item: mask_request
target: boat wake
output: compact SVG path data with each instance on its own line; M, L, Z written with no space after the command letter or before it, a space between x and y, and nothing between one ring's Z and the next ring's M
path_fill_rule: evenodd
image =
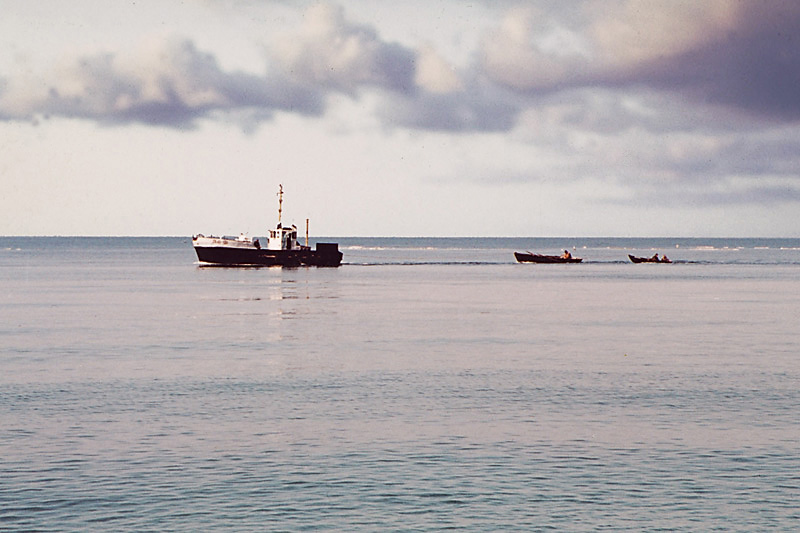
M362 262L343 262L341 266L446 266L469 265L479 266L484 265L506 265L513 264L506 261L366 261Z

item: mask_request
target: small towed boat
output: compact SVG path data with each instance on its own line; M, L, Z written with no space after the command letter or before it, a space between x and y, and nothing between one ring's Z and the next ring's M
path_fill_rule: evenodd
M570 256L566 257L562 255L551 255L535 254L531 252L514 252L514 255L517 261L521 263L580 263L583 259Z
M656 254L651 257L639 257L628 254L629 259L634 263L672 263L672 261L668 258L666 256L660 257Z

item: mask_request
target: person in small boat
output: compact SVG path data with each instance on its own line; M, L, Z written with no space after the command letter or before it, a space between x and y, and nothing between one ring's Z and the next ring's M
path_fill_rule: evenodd
M568 250L564 250L564 252L561 257L564 259L571 259L572 257L569 251Z
M660 261L666 263L671 262L667 256L665 255L663 256L662 256Z
M659 262L660 261L658 252L657 254L656 252L652 257L651 259L655 261L655 262Z

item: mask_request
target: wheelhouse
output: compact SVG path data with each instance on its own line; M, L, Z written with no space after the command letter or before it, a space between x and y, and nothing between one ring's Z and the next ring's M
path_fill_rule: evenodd
M283 227L279 224L277 228L269 231L268 249L273 250L289 250L298 249L299 247L297 243L297 230L296 226L288 227Z

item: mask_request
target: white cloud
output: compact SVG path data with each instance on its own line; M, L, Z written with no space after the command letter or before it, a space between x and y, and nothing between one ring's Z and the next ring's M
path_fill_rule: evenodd
M348 22L341 7L325 4L318 4L306 10L302 27L297 32L290 32L278 39L272 51L272 56L286 74L301 83L333 88L353 93L362 85L372 85L398 91L407 91L413 89L413 53L400 45L383 42L373 28Z
M729 0L705 0L701 2L686 0L659 1L655 0L626 0L618 3L601 2L592 6L596 16L587 34L591 38L598 58L606 68L626 69L666 57L673 57L704 45L735 29L741 10L741 3Z
M587 50L581 41L580 37L561 26L556 25L537 10L530 8L514 8L506 14L500 26L485 37L482 47L482 67L492 80L517 90L526 91L556 87L577 76L588 63Z
M436 51L432 46L427 45L420 48L417 58L415 81L418 86L427 91L436 94L449 93L463 90L464 86L454 67L447 63Z
M322 107L319 97L312 88L298 86L279 76L266 77L249 73L223 71L212 54L201 51L189 40L169 39L152 41L130 53L105 53L66 60L45 78L28 77L11 79L0 94L0 115L11 119L32 120L38 117L56 116L89 119L108 124L142 123L175 127L192 127L196 120L220 111L251 110L263 119L264 112L287 109L300 113L318 113Z

